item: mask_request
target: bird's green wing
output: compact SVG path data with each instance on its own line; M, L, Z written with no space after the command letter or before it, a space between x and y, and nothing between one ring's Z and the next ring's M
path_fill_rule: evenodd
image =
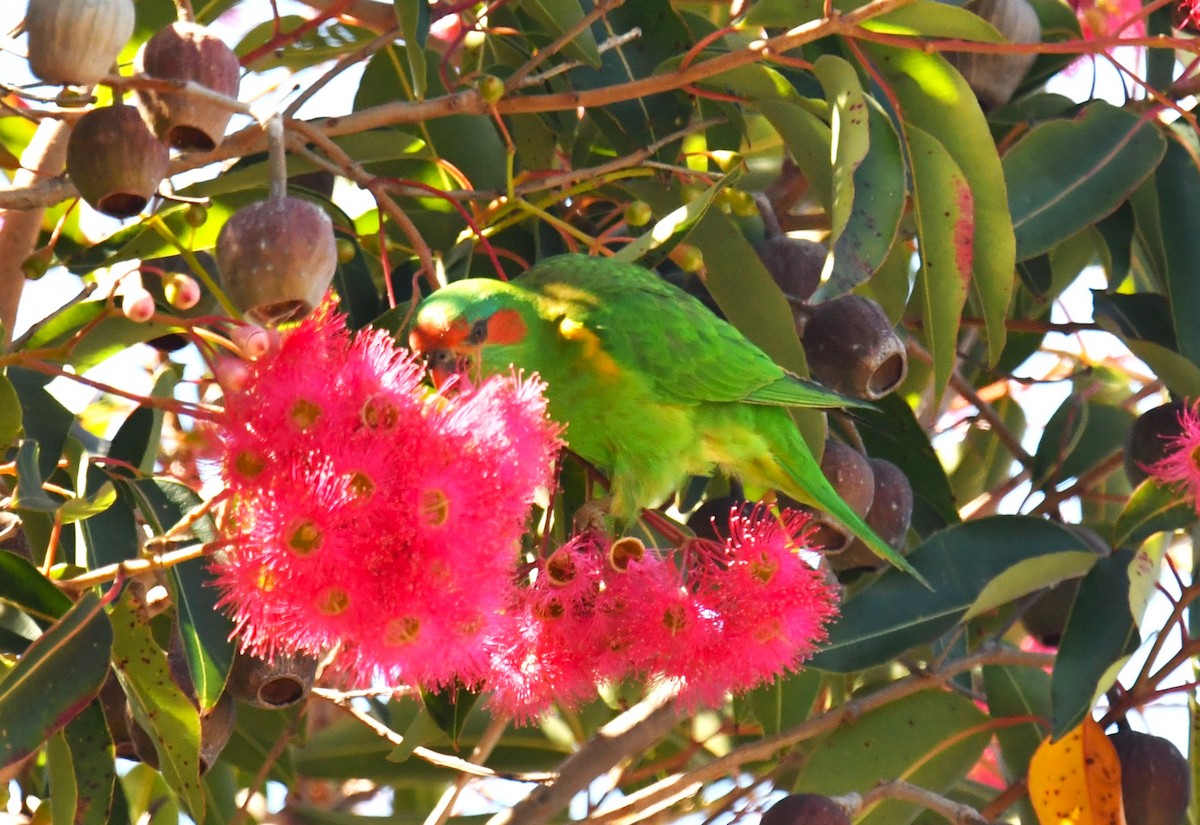
M540 295L547 313L580 323L596 335L606 353L623 368L637 370L651 381L659 398L666 403L745 402L777 406L820 407L862 406L857 402L785 371L733 326L717 316L696 298L636 264L580 255L567 255L546 259L518 278L518 282Z

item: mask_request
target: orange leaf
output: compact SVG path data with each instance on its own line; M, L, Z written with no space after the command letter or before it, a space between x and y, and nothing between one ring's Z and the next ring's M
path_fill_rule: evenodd
M1117 753L1097 722L1090 717L1055 743L1048 736L1038 748L1030 761L1028 782L1030 799L1041 825L1126 825L1121 796L1121 772Z

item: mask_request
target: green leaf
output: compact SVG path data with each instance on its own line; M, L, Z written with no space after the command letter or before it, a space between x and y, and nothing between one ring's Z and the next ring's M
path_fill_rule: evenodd
M609 49L600 56L599 68L583 67L573 70L568 77L575 91L599 89L651 76L664 63L685 53L692 45L688 28L668 0L639 0L615 8L591 26L594 38L601 41L636 28L641 29L641 37L626 44ZM677 132L688 122L693 110L690 98L681 92L665 92L588 109L587 113L618 154L635 151ZM661 151L673 155L677 147L669 146Z
M1176 139L1167 141L1166 152L1154 176L1154 180L1160 204L1159 227L1165 258L1165 282L1170 302L1171 318L1178 352L1192 362L1200 364L1200 290L1200 241L1189 218L1200 212L1200 172L1194 159L1196 148L1183 132L1176 132Z
M764 735L770 736L805 721L811 713L824 682L824 678L820 671L806 668L798 672L757 687L742 698L750 707L762 727Z
M991 24L970 11L942 2L931 0L917 0L917 1L865 21L862 28L873 31L910 36L965 40L988 43L1005 43L1005 37Z
M1065 400L1048 421L1034 456L1031 469L1034 484L1056 483L1069 478L1076 477L1123 448L1126 436L1135 418L1132 413L1122 408L1091 401L1084 402L1074 395Z
M258 73L281 67L295 71L319 65L353 52L369 43L376 33L366 29L347 25L334 20L305 31L298 39L279 49L269 50L254 60L252 68ZM243 57L272 40L278 30L289 32L309 22L299 15L286 15L279 18L268 20L255 27L240 40L234 50L239 57Z
M944 146L933 137L910 123L904 130L913 178L913 200L921 262L918 278L922 282L924 335L934 364L934 391L939 398L944 390L957 358L957 339L962 310L966 303L971 278L975 213L972 192L967 179Z
M452 744L456 746L465 724L467 715L477 702L479 695L459 683L453 686L435 691L421 689L421 697L423 706L440 730L450 738Z
M983 677L989 715L997 721L1027 717L1026 721L997 728L996 732L1009 779L1015 779L1026 775L1029 761L1048 731L1050 714L1050 675L1038 668L1007 666L984 666Z
M520 7L534 19L547 33L556 38L583 21L585 15L583 7L578 0L521 0ZM599 69L603 63L596 39L591 28L586 28L566 44L561 53L569 59L583 63L595 69Z
M1148 478L1139 485L1128 499L1114 527L1114 545L1118 547L1137 546L1156 533L1184 529L1196 522L1197 514L1192 504L1180 496L1180 492L1175 486L1159 484L1153 478Z
M1092 101L1073 119L1056 119L1035 127L1007 152L1002 162L1009 187L1009 204L1017 240L1017 258L1023 260L1047 251L1076 232L1112 213L1157 166L1167 148L1153 121L1101 101Z
M1174 393L1182 397L1200 397L1200 367L1175 351L1175 340L1170 326L1162 321L1171 315L1166 296L1148 293L1126 294L1109 294L1093 291L1094 318L1102 328L1118 337L1136 356L1148 364L1160 380Z
M68 307L30 338L24 347L25 351L61 346L71 340L82 327L94 324L85 336L72 346L66 362L82 373L132 346L178 330L176 326L154 322L133 322L120 313L110 314L102 320L97 319L111 311L104 301L88 301Z
M138 823L138 825L177 825L181 820L179 807L162 775L149 766L138 763L120 778L124 791L119 797L127 800L128 817L122 822L114 819L113 825L121 825L125 822Z
M825 122L802 106L792 102L763 100L758 102L758 109L778 133L798 166L811 183L813 196L828 213L832 210L833 179L829 159L832 154L832 131Z
M20 367L9 367L7 374L16 390L21 403L22 423L25 439L38 442L39 450L38 466L41 479L47 477L55 470L65 447L69 431L75 420L75 416L44 388L51 378Z
M106 511L115 502L117 495L115 488L109 481L90 496L81 496L66 500L59 509L62 524L70 524L88 519Z
M231 640L234 628L232 621L217 606L220 595L208 566L208 560L202 557L174 565L169 569L167 579L173 602L178 609L177 618L188 669L201 710L211 709L221 695L233 661L234 644ZM157 535L162 535L204 503L189 487L172 479L155 478L133 481L129 486L139 502L139 508ZM206 515L192 523L192 532L198 542L207 543L218 539L217 532L210 516Z
M904 123L918 126L942 145L970 184L974 215L970 260L970 288L984 318L989 363L995 366L1006 341L1006 318L1012 294L1016 247L1006 191L1006 180L989 125L971 88L941 55L925 53L918 49L900 49L873 45L865 48L878 60L878 66L900 102L900 116Z
M1083 580L1063 633L1051 681L1052 727L1053 737L1058 738L1077 726L1094 705L1097 698L1109 688L1138 641L1135 623L1129 607L1129 584L1128 567L1134 556L1133 550L1123 549L1108 557L1099 559Z
M47 628L61 617L71 608L72 602L62 591L48 580L29 560L8 551L0 551L0 603L15 608L28 614L43 628Z
M109 656L113 641L113 631L98 599L93 593L86 593L53 625L29 646L16 665L0 679L0 767L13 764L37 750L44 741L82 712L98 693L107 673Z
M82 522L80 526L82 537L85 543L87 566L93 569L110 564L114 564L138 557L141 536L128 493L119 481L117 498L109 508ZM93 465L88 468L88 486L112 483L108 474Z
M992 735L991 723L969 698L955 693L930 690L905 697L840 725L810 751L794 790L831 796L864 791L884 781L902 779L937 793L944 793L962 779L982 753ZM856 821L876 825L904 825L916 818L922 809L911 803L887 801L865 810Z
M898 137L890 120L874 99L866 97L870 146L865 157L854 173L853 186L854 200L846 226L833 243L833 264L830 276L817 290L813 303L846 292L870 278L883 266L895 241L906 203L906 183L903 158ZM907 277L904 284L907 295Z
M22 430L22 408L16 389L6 374L0 372L0 449L5 449L17 439Z
M899 570L888 570L842 603L840 618L832 625L827 643L810 662L810 666L834 672L852 672L883 664L910 648L931 642L958 624L969 611L975 612L998 597L1011 599L1045 586L1057 575L1061 578L1085 569L1095 561L1095 553L1079 537L1061 525L1029 516L995 516L951 526L935 534L909 554L908 561L931 582L932 592Z
M833 197L830 215L832 244L840 237L849 221L855 198L855 174L866 157L870 147L870 135L868 111L864 94L855 68L847 61L831 55L822 55L814 65L814 73L820 81L830 105L833 172Z
M424 98L427 87L427 70L425 50L430 24L429 3L425 0L393 0L401 37L404 41L406 58L408 63L414 98L419 100Z
M47 748L47 760L51 781L51 801L54 823L72 823L76 825L107 825L116 785L113 742L99 704L93 701L60 732L52 737Z
M43 490L43 476L40 466L39 456L40 452L38 442L29 440L22 440L19 445L16 462L17 476L17 489L13 506L22 509L48 513L56 512L63 503L62 498L53 498Z
M169 786L185 804L194 820L204 821L204 797L200 783L199 750L200 723L197 708L172 679L165 653L157 644L148 623L141 617L127 591L112 608L113 646L113 664L136 721L150 736L158 753L160 771Z
M661 262L674 247L687 236L705 214L720 191L733 185L741 177L741 170L735 168L691 201L676 209L655 223L650 229L635 240L623 247L612 257L616 260L639 263L651 269Z

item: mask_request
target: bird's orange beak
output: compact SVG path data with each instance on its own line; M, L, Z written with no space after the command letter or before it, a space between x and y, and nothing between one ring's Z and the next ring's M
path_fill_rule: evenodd
M452 378L461 373L465 360L459 351L469 332L469 326L460 318L452 322L444 324L434 323L419 324L413 327L409 334L409 347L424 358L430 375L436 387L440 388Z

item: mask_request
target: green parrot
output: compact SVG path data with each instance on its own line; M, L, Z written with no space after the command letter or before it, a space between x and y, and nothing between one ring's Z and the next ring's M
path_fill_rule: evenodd
M550 417L566 425L565 439L571 450L609 475L611 515L628 521L666 499L689 475L706 476L718 468L752 486L774 489L824 510L843 522L879 556L920 579L915 570L865 524L829 484L788 412L788 407L833 407L861 404L787 372L742 334L692 296L636 264L575 254L548 258L513 280L463 279L439 289L419 304L408 336L411 349L425 357L437 381L461 370L477 378L520 368L536 372L545 380Z

